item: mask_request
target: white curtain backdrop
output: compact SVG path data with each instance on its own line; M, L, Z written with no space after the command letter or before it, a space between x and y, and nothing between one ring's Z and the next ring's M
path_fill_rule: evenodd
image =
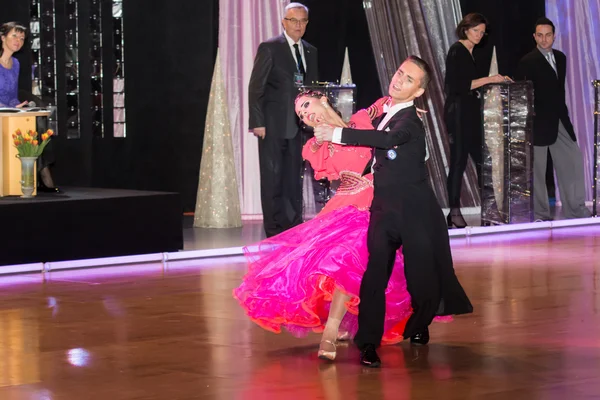
M591 199L591 190L593 167L593 127L594 93L591 81L595 79L600 79L600 0L546 0L546 15L555 25L557 35L554 48L563 51L567 57L566 94L569 111L584 159L587 200Z
M260 199L260 181L257 139L248 130L248 85L257 48L260 43L283 32L281 21L285 6L289 4L289 0L220 0L219 37L219 46L229 108L230 121L237 177L238 176L241 211L244 218L249 219L254 217L262 218Z

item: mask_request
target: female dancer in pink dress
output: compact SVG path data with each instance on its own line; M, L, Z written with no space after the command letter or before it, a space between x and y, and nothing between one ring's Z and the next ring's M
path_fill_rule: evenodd
M335 341L352 338L356 332L360 285L368 260L366 240L369 218L369 209L373 195L373 174L361 175L372 155L369 148L319 143L312 137L303 148L303 157L311 163L317 179L341 180L335 195L315 218L280 234L262 241L254 248L248 246L244 249L248 262L248 270L241 285L232 293L253 321L265 329L280 334L282 326L296 336L302 336L311 331L323 333L318 353L319 358L334 360L336 355ZM399 250L386 293L386 311L385 332L382 343L387 344L397 343L403 339L404 326L412 310L404 276L401 254ZM321 123L343 123L325 96L317 92L304 92L296 98L296 113L307 126L315 126ZM373 129L372 120L381 115L388 97L384 97L367 109L361 110L353 115L348 125L360 129Z

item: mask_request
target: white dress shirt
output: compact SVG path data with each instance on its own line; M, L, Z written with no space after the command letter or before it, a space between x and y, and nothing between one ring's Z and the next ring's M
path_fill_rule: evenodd
M299 51L301 55L303 64L304 66L304 70L307 71L306 59L304 51L302 44L302 40L297 41L299 42L294 42L294 41L284 30L284 35L287 41L291 51L293 57L295 61L296 65L298 65L298 60L297 60L295 51L294 44L298 44Z

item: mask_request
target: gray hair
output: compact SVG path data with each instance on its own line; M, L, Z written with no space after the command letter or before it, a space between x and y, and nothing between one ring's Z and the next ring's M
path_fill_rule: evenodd
M286 13L291 9L298 8L302 8L306 11L307 15L309 13L309 9L305 5L298 2L292 2L287 5L284 10L284 14L288 14Z

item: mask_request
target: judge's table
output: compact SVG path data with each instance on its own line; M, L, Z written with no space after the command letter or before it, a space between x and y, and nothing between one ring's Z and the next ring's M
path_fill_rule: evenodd
M36 131L36 117L50 115L50 111L33 111L11 112L4 112L0 111L0 196L21 195L21 167L19 159L17 157L17 150L14 145L12 135L19 129L24 133L30 130ZM38 182L34 182L35 188Z

